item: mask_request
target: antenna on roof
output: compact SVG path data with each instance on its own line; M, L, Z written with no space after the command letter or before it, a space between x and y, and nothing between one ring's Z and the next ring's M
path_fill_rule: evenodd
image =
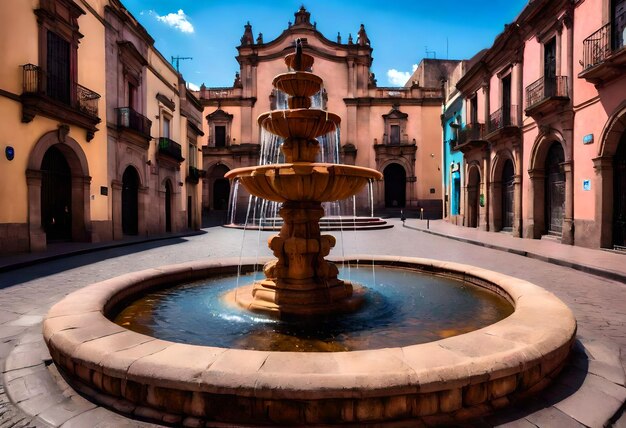
M429 58L429 55L432 54L434 59L436 59L436 51L429 51L427 46L425 46L426 59L427 58Z
M191 60L194 58L190 57L183 57L175 56L177 57L171 56L171 62L172 64L175 68L178 73L179 73L179 66L180 60Z

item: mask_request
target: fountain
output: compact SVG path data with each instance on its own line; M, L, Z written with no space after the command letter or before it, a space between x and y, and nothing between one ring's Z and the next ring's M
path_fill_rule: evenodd
M139 271L106 280L74 292L52 307L44 322L43 335L55 365L71 386L93 401L127 415L176 426L333 425L362 426L390 424L394 426L458 424L492 412L542 389L562 370L575 340L576 322L570 310L554 295L526 281L472 266L429 259L392 256L355 256L341 260L348 265L357 261L437 277L455 280L464 288L479 287L510 303L513 312L503 319L454 336L419 344L405 335L402 341L351 352L291 352L209 345L201 346L162 339L128 329L111 321L127 304L153 292L210 278L255 271L257 260L203 260ZM274 322L328 318L370 313L358 310L371 293L339 278L336 265L325 259L336 242L333 236L321 235L318 222L324 213L320 203L350 196L381 174L368 168L314 162L318 146L315 138L338 127L339 117L323 110L311 109L308 97L320 89L321 79L309 72L314 57L304 54L298 43L297 52L286 57L286 63L292 71L275 77L273 85L290 95L289 109L265 113L259 117L259 125L285 139L282 149L286 163L238 169L228 173L255 195L282 203L280 214L284 221L279 234L269 239L269 246L277 259L266 261L263 279L228 293L226 299L241 312L255 317L259 311ZM207 320L201 320L209 337L212 332ZM439 284L427 287L439 292Z
M234 290L233 296L237 303L253 311L271 312L281 315L310 315L355 310L362 300L353 290L352 284L337 278L338 270L334 264L324 259L336 243L333 235L321 235L319 222L324 213L321 203L348 198L361 190L370 180L383 178L377 170L354 166L313 162L319 151L319 143L315 138L334 131L341 121L337 115L318 109L310 109L312 96L320 91L323 81L309 70L315 61L313 57L303 53L301 43L297 39L296 52L285 57L285 62L292 71L278 75L273 81L273 86L287 94L289 109L268 112L259 116L258 123L266 130L283 138L282 150L286 163L235 169L226 174L226 178L237 179L254 196L282 203L279 215L284 219L280 233L269 240L269 247L277 258L263 267L267 279L256 282L251 290Z

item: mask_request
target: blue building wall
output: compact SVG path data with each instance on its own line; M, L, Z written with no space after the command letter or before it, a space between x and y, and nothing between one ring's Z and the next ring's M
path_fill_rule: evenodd
M454 216L460 214L460 196L462 192L462 175L461 177L463 155L460 151L454 150L457 139L457 130L461 130L464 125L464 105L463 98L458 96L447 103L444 107L442 124L444 145L443 156L443 181L445 193L448 199L445 201L445 216Z

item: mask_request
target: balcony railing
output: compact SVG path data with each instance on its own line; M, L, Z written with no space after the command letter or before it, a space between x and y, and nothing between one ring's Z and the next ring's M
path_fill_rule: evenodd
M119 127L131 129L140 133L149 138L152 122L148 118L135 111L135 110L129 107L116 108L117 116L117 122Z
M201 178L205 177L207 173L203 170L193 166L189 166L189 170L186 182L196 183L197 184Z
M500 129L511 126L515 127L519 127L518 114L518 105L510 105L512 106L503 107L497 110L490 115L489 132L493 132Z
M170 139L166 137L158 137L158 151L159 153L170 157L180 162L184 161L184 158L182 156L182 150L181 145Z
M23 68L23 94L34 94L66 104L72 108L91 116L98 117L98 102L100 95L93 91L81 85L74 82L68 82L64 79L49 79L44 70L40 67L33 64L26 64L22 66Z
M457 136L457 145L465 144L470 141L482 140L484 135L484 124L480 123L469 123L471 124L466 124L463 128L459 129Z
M582 61L583 71L595 66L605 61L613 52L621 49L626 46L626 42L613 23L620 22L626 16L625 12L614 18L613 22L605 25L588 37L583 42L583 57Z
M568 85L567 76L556 76L552 77L543 77L526 87L526 109L529 109L544 100L556 97L561 98L568 98Z

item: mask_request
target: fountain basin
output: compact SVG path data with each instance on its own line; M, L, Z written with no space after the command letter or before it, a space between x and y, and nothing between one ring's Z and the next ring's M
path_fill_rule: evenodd
M357 193L364 187L369 180L378 180L382 178L382 174L375 170L367 168L340 164L314 163L304 162L300 163L277 164L233 169L224 176L230 179L238 178L245 187L252 195L277 202L294 201L316 201L323 202L344 199Z
M261 114L257 120L259 125L271 133L286 138L310 140L328 133L334 131L341 121L339 116L324 110L303 108L298 109L280 110L275 110Z
M253 425L284 424L290 425L339 424L359 426L370 423L420 421L430 424L452 424L488 413L512 401L534 393L547 385L562 368L575 338L576 322L570 310L552 294L526 281L467 265L417 258L381 256L372 258L376 264L402 267L461 279L504 295L515 305L515 312L504 320L473 332L425 344L365 351L318 353L269 352L188 345L164 341L126 330L105 318L118 303L150 289L236 271L238 260L200 261L135 272L92 285L69 295L50 310L44 322L44 337L53 359L67 380L77 389L95 401L124 413L176 425L197 426L204 422ZM244 260L244 270L250 270L253 260ZM363 264L368 255L357 258Z

